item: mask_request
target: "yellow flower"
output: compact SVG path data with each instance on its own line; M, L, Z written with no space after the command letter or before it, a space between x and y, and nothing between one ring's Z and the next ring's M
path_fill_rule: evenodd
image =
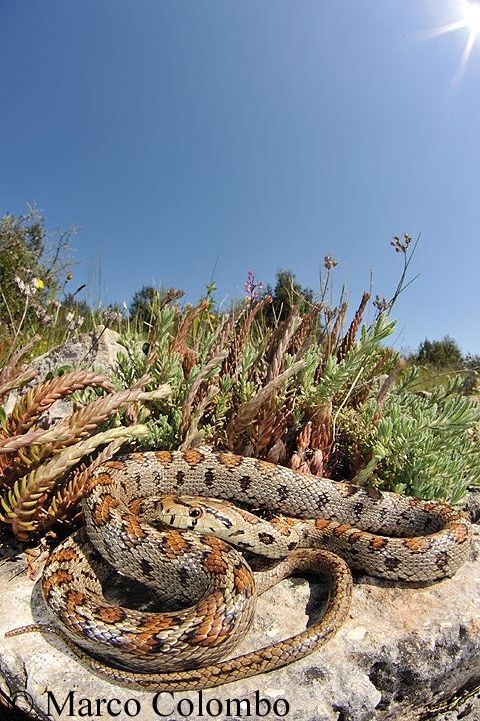
M33 282L34 286L38 289L40 289L44 287L44 282L42 279L38 278L34 277L36 278L33 278Z

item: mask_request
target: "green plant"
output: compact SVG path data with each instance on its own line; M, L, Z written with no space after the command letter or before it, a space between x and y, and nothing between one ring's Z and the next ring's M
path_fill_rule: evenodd
M169 390L164 386L151 393L146 393L140 388L115 393L111 382L103 375L87 371L71 371L36 385L25 392L18 400L9 414L3 413L3 421L0 430L0 520L9 525L17 538L27 540L45 530L58 521L73 515L84 491L84 483L88 473L117 451L123 442L145 436L146 430L141 424L117 426L111 423L117 411L125 405L163 397ZM87 387L106 392L46 431L37 425L43 414L57 400ZM24 383L26 376L21 374L8 385ZM92 455L101 446L106 446L105 450L96 458ZM79 465L84 458L89 458L87 466Z
M455 377L446 388L437 387L431 394L418 394L411 391L416 377L416 369L410 369L383 399L379 408L379 397L372 396L357 410L349 409L344 411L339 423L344 459L354 482L426 498L442 498L455 504L462 503L468 486L480 483L480 444L475 429L480 419L480 405L460 395L461 380Z

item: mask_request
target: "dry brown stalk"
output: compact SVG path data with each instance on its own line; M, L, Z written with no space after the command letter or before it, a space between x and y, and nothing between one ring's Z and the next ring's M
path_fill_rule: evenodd
M344 322L347 309L347 303L343 303L337 310L335 322L332 331L329 333L327 343L327 354L330 354L333 350L337 343L340 330Z
M41 414L45 411L57 400L78 390L88 387L100 387L110 393L114 391L113 385L106 376L93 372L79 370L70 372L37 385L30 389L20 398L11 412L7 426L8 432L13 435L26 431L36 422Z
M33 338L15 351L8 362L0 371L0 386L8 382L11 378L17 374L19 365L22 359L38 342L41 338L37 333Z
M217 385L210 385L206 394L198 404L194 411L190 415L190 422L188 428L184 434L184 440L180 446L180 450L185 450L196 445L199 440L203 437L202 432L198 430L198 425L203 415L215 396L219 393L220 389Z
M0 399L6 396L10 391L20 387L24 385L34 379L37 375L36 371L32 368L28 368L14 377L10 380L4 383L0 388Z
M128 389L99 398L91 402L85 407L78 410L64 420L48 430L33 431L9 437L0 442L0 452L15 452L22 448L33 445L46 445L55 444L55 450L61 445L71 445L87 435L119 408L126 404L137 401L146 401L164 398L172 391L167 383L152 391L144 392L141 388L135 389ZM52 452L54 448L47 448L48 454Z
M400 358L393 369L387 377L381 387L376 400L377 408L372 420L372 424L377 424L383 413L384 404L389 390L398 374L405 365L407 360Z
M189 424L192 406L196 396L204 380L213 375L216 369L218 374L222 362L228 354L228 349L223 349L204 366L199 372L187 392L182 407L182 413L181 434L184 435Z
M331 449L333 441L333 429L332 402L328 401L315 409L311 419L312 421L312 429L311 446L313 449L322 451L324 462L328 459Z
M238 332L234 336L230 345L228 357L225 360L222 372L232 376L236 377L238 373L238 361L249 337L253 323L255 318L264 306L272 302L272 296L266 295L258 301L248 301L238 319L236 325ZM242 317L247 310L249 310L243 323L240 322Z
M305 367L306 363L305 359L300 359L289 368L274 378L257 392L255 396L241 405L227 427L227 441L229 449L234 449L239 439L240 434L254 421L263 405L271 396L280 387L291 377Z
M181 298L185 295L185 291L178 289L174 287L170 287L167 291L162 299L159 301L158 308L159 311L163 309L166 305L171 303Z
M268 383L280 374L284 368L285 356L293 336L301 324L302 320L300 316L296 314L296 312L293 308L291 312L281 328L279 334L275 340L275 345L271 347L273 351L272 358L267 371L266 379L266 383Z
M28 540L29 536L36 531L36 523L31 520L32 516L38 513L38 506L40 499L51 492L57 481L67 470L78 463L85 455L89 455L99 446L121 438L137 438L148 433L146 426L139 425L127 428L119 427L94 435L60 453L46 463L15 482L13 488L9 489L0 500L4 513L0 516L0 520L11 524L14 535L21 540Z
M291 352L295 354L302 352L307 344L312 338L315 322L322 308L322 303L316 303L311 310L302 317L300 325L293 337L291 343Z
M268 451L266 456L266 460L272 463L286 465L288 460L288 456L287 449L285 443L282 439L277 439L273 445Z
M182 359L182 368L184 380L188 378L191 372L197 363L198 359L198 352L192 348L187 347L184 352Z
M353 345L360 325L365 308L371 296L370 292L364 292L359 306L351 323L347 333L344 338L337 352L337 359L339 363L346 356Z
M229 337L232 333L234 325L232 317L226 314L224 314L221 318L220 322L215 332L206 360L207 362L226 346Z
M278 408L274 398L270 397L265 403L260 410L257 418L251 425L248 435L254 449L256 457L265 457L268 453L268 449L276 444L277 440L281 439L285 435L291 415L284 407Z
M185 315L183 316L181 320L175 336L171 344L170 349L171 353L176 352L181 355L184 353L187 346L187 341L188 335L196 318L210 307L210 300L204 297L200 302Z

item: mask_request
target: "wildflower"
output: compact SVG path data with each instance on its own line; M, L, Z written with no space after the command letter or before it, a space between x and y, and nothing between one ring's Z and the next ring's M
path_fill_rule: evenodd
M102 317L106 325L109 325L116 322L120 322L122 319L122 313L111 306L109 306L102 311Z
M389 308L390 304L388 300L384 297L382 297L378 294L377 294L374 301L373 300L373 305L377 308L380 313L384 312Z
M393 238L389 243L394 247L396 252L403 252L405 255L412 240L412 237L405 233L403 235L403 242L398 235L393 236Z
M69 272L66 276L66 281L68 281L72 280L73 276L73 274Z
M59 300L55 299L53 299L52 302L53 307L56 308L60 308L62 304L61 303Z
M27 297L29 297L35 293L37 289L37 280L40 279L35 278L29 283L25 283L19 276L15 276L14 278L17 285L21 293Z
M327 270L332 270L338 263L335 258L331 257L333 256L326 255L323 262L324 266Z
M264 287L263 282L255 280L255 276L253 271L249 270L247 275L247 279L244 284L244 288L246 296L253 300L258 299L260 293Z
M35 287L37 289L42 289L44 286L45 285L43 280L40 278L34 277L31 282Z
M14 279L17 286L22 294L26 294L26 285L23 281L19 276L15 275Z
M53 317L49 314L48 314L44 308L40 306L36 306L34 310L38 318L42 324L43 325L47 325L53 321Z

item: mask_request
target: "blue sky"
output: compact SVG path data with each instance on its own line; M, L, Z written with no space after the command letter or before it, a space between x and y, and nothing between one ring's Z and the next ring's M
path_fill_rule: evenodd
M480 247L480 37L476 42L460 84L453 83L469 32L465 29L418 42L418 34L460 17L458 0L145 0L3 0L0 7L0 79L3 97L0 115L0 212L23 213L27 203L36 202L51 228L77 224L75 280L87 282L90 300L129 302L135 290L150 282L185 288L190 300L198 299L213 274L219 300L240 296L248 269L265 282L273 282L277 269L293 269L302 285L317 288L324 254L333 255L340 262L333 274L337 290L345 281L354 307L373 276L373 293L392 295L402 262L388 243L395 233L423 234L411 271L422 275L400 298L394 314L398 319L397 347L416 347L423 338L455 337L465 351L480 352L479 291Z

